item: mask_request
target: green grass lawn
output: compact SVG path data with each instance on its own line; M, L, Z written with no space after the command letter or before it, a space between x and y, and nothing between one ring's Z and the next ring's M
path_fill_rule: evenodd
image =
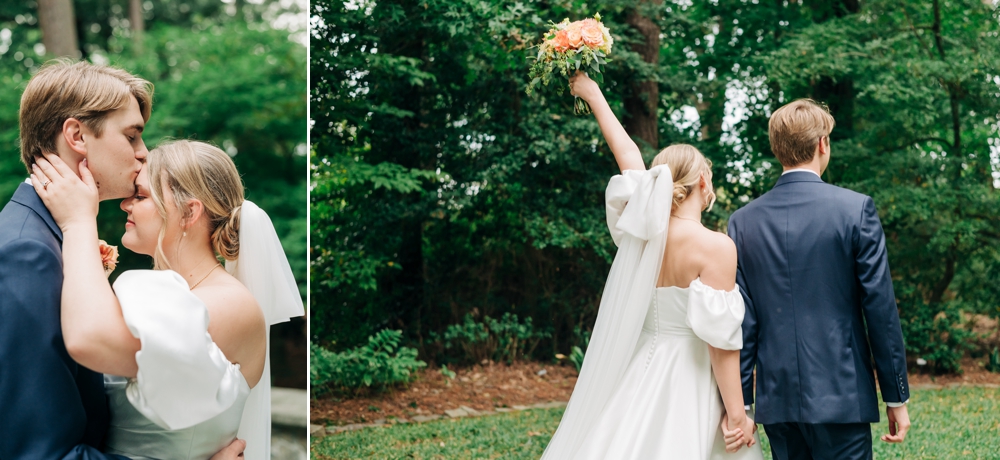
M406 424L364 429L325 437L315 442L312 447L312 458L317 460L338 459L537 459L557 426L564 409L539 409L519 412L471 418L441 420L420 424ZM914 426L903 445L888 445L877 438L888 431L882 407L882 422L873 426L874 454L876 459L897 458L904 459L1000 459L1000 390L985 388L965 388L938 390L914 390L908 408ZM766 435L762 435L765 458L770 458Z

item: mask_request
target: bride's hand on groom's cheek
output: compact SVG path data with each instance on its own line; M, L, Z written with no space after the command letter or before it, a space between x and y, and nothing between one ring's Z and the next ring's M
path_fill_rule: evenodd
M53 218L63 231L77 224L90 224L96 221L99 203L97 186L85 160L79 165L80 178L59 156L45 154L45 158L39 158L32 167L31 181L36 191L50 212Z

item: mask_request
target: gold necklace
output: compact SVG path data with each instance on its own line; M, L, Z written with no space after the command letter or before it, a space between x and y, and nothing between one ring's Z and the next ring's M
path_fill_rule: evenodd
M221 263L218 263L210 269L200 280L193 285L191 286L190 290L192 290L195 288L202 282L213 272L215 268L221 266Z
M675 218L687 220L701 224L701 222L702 221L689 218L676 215L671 215L671 217L675 217Z

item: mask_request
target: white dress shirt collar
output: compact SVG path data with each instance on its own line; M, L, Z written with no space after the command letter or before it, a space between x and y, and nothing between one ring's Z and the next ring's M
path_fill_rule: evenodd
M796 169L792 169L784 171L783 170L782 176L792 172L797 172L802 171L809 172L817 176L818 177L822 177L812 169L804 168L794 168Z

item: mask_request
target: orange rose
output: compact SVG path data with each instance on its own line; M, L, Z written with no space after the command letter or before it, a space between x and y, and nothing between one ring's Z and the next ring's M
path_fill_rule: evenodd
M583 42L592 49L602 46L604 43L604 34L599 22L594 19L586 19L582 21L581 34Z
M99 247L103 266L106 276L108 276L113 272L117 265L118 257L118 251L117 246L108 245L104 240L99 240Z
M576 22L572 23L565 29L569 46L575 49L580 48L583 44L583 38L581 32L581 25L580 20Z
M569 40L568 39L566 30L557 31L552 41L553 46L557 52L564 52L570 48Z

